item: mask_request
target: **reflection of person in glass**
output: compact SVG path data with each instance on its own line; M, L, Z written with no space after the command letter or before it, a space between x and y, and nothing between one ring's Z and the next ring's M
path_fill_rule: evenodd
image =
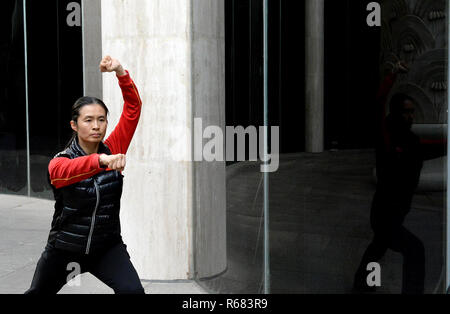
M121 237L119 215L123 178L122 173L126 164L125 155L137 126L141 110L141 101L135 85L128 73L117 60L107 56L100 62L101 72L115 72L124 97L124 107L119 123L105 142L101 142L106 135L108 110L101 100L90 97L82 97L73 105L71 126L74 131L74 136L64 151L56 155L50 162L48 175L52 186L56 202L53 219L47 245L37 265L31 287L26 293L57 293L68 280L74 269L69 265L79 265L80 273L89 272L113 289L115 293L145 293Z
M420 140L418 136L411 131L415 110L413 99L404 94L395 94L391 99L389 106L390 114L385 118L384 110L387 97L398 73L405 73L409 70L403 62L398 62L394 67L392 73L386 77L381 87L378 97L380 104L383 108L380 135L377 141L376 154L376 163L377 185L371 208L371 224L374 234L373 239L363 256L361 263L355 275L354 287L355 291L374 291L374 287L368 287L366 280L368 272L366 268L369 263L379 261L384 255L388 248L401 253L403 257L402 293L409 294L420 294L424 292L425 265L425 255L423 242L403 226L404 219L410 210L412 199L420 178L423 160L445 155L445 143L440 143L438 149L443 152L433 151L433 145L429 145L425 148L426 141Z

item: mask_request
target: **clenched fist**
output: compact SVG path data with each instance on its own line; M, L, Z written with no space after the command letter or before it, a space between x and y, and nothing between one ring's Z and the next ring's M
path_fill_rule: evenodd
M111 56L105 56L101 61L99 67L101 72L115 72L120 76L126 75L126 73L122 66L118 60L110 57Z
M125 167L126 163L126 157L124 154L120 154L112 155L101 154L99 158L99 162L102 167L106 167L112 170L123 171Z

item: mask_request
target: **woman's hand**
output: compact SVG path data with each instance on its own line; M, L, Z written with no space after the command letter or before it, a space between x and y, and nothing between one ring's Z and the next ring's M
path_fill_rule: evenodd
M101 154L99 158L99 162L102 167L106 167L112 170L123 171L125 167L126 163L126 157L124 154L120 154L112 155Z
M109 56L105 56L101 61L99 67L101 72L117 72L115 73L119 76L127 75L124 69L120 63L117 59L114 59Z

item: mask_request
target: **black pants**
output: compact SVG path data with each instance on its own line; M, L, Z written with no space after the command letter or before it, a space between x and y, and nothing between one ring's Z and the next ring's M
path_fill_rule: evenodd
M378 197L376 196L372 205L371 214L371 223L374 234L373 240L365 251L358 269L355 276L355 283L360 285L365 283L367 273L366 268L369 263L379 261L385 254L388 249L401 253L403 257L402 294L424 294L425 265L425 249L421 240L404 227L402 225L405 214L395 214L399 209L394 206L389 206L389 201L384 199L380 202Z
M73 264L69 265L71 263L78 263L80 270L80 274L89 272L114 290L115 294L144 294L144 290L142 286L137 273L131 262L125 244L121 242L102 253L90 255L83 255L53 248L47 245L38 262L30 289L24 294L56 294L69 280L73 278L74 271Z

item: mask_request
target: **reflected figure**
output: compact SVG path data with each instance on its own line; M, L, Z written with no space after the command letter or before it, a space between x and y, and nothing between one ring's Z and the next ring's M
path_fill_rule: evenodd
M424 160L435 158L441 155L445 155L445 143L440 143L437 150L430 146L411 131L415 109L413 101L407 94L397 94L392 97L389 104L390 114L385 118L384 112L385 102L398 74L408 72L408 67L400 60L393 68L392 73L386 77L380 89L378 97L383 109L381 127L377 141L376 154L376 168L377 180L376 191L372 202L370 219L374 237L364 254L354 279L354 291L359 292L375 291L375 287L369 287L366 281L369 273L366 268L369 263L379 261L389 249L402 254L403 258L402 293L407 294L422 294L424 290L425 268L425 250L422 241L403 226L403 222L411 207L412 199L420 179L420 175Z

